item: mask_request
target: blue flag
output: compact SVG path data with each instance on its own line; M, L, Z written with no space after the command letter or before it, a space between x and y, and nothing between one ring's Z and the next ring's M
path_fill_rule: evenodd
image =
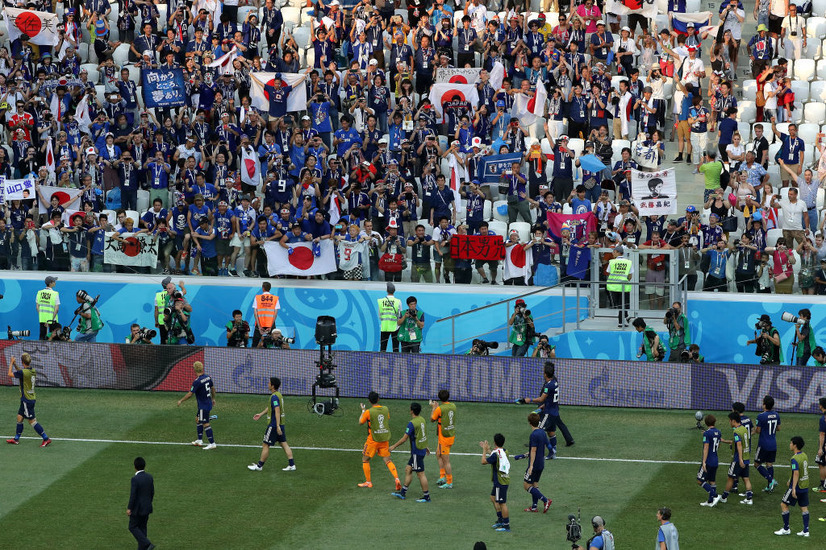
M183 70L179 68L172 69L142 69L142 86L145 108L159 108L185 106L186 102L186 92L184 81Z
M501 174L511 168L512 163L517 162L521 163L522 157L521 153L511 153L511 154L487 156L482 158L478 164L478 172L477 177L481 183L495 183L501 180Z

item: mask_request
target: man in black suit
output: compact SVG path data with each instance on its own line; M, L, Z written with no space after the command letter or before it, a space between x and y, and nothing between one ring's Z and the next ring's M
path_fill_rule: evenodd
M133 461L136 472L131 479L131 493L126 513L129 517L129 530L138 543L138 550L151 550L155 548L147 536L147 526L149 515L153 512L152 503L154 496L154 484L152 476L144 471L145 467L145 461L142 457L138 457Z

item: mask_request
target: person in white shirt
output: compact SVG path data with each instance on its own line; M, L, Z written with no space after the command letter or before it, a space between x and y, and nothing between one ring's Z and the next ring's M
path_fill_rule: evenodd
M801 58L803 50L807 45L806 26L806 22L804 18L797 14L797 6L794 4L789 4L789 14L783 20L781 26L781 43L784 49L786 58L796 60Z
M703 61L697 55L697 50L693 47L688 47L688 58L684 60L683 69L683 84L691 84L699 89L700 87L700 79L705 76L705 69Z
M730 0L725 9L719 15L720 19L723 23L723 33L727 30L731 31L732 38L739 47L741 39L742 25L745 19L745 12L738 0Z
M486 21L487 7L478 0L471 0L466 3L464 10L465 14L471 17L471 21L470 26L480 35L485 31L486 25Z
M788 198L781 198L779 201L776 196L772 202L772 207L782 209L782 217L783 235L786 241L787 245L791 248L804 241L805 237L804 227L808 227L809 223L808 216L808 210L804 202L798 199L798 192L797 188L789 188L788 194Z
M769 15L769 23L768 27L771 37L775 39L779 37L781 31L783 19L788 15L790 2L789 0L770 0Z

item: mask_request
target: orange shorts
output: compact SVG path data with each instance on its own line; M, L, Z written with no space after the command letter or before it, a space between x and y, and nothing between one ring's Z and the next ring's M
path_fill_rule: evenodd
M444 455L450 455L450 450L455 441L455 437L445 438L440 435L438 438L439 452Z
M374 457L377 453L381 457L386 457L390 456L389 445L389 441L380 442L376 442L369 438L365 444L363 450L364 455L370 458Z

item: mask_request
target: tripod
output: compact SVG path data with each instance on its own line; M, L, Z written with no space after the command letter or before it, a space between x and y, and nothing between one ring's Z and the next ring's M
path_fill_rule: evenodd
M320 355L319 359L316 363L319 372L312 386L312 397L308 404L308 409L319 415L332 415L339 407L340 390L335 376L332 371L337 367L333 363L333 354L330 343L326 345L322 344L320 347ZM328 400L319 400L318 389L335 389L334 396Z

